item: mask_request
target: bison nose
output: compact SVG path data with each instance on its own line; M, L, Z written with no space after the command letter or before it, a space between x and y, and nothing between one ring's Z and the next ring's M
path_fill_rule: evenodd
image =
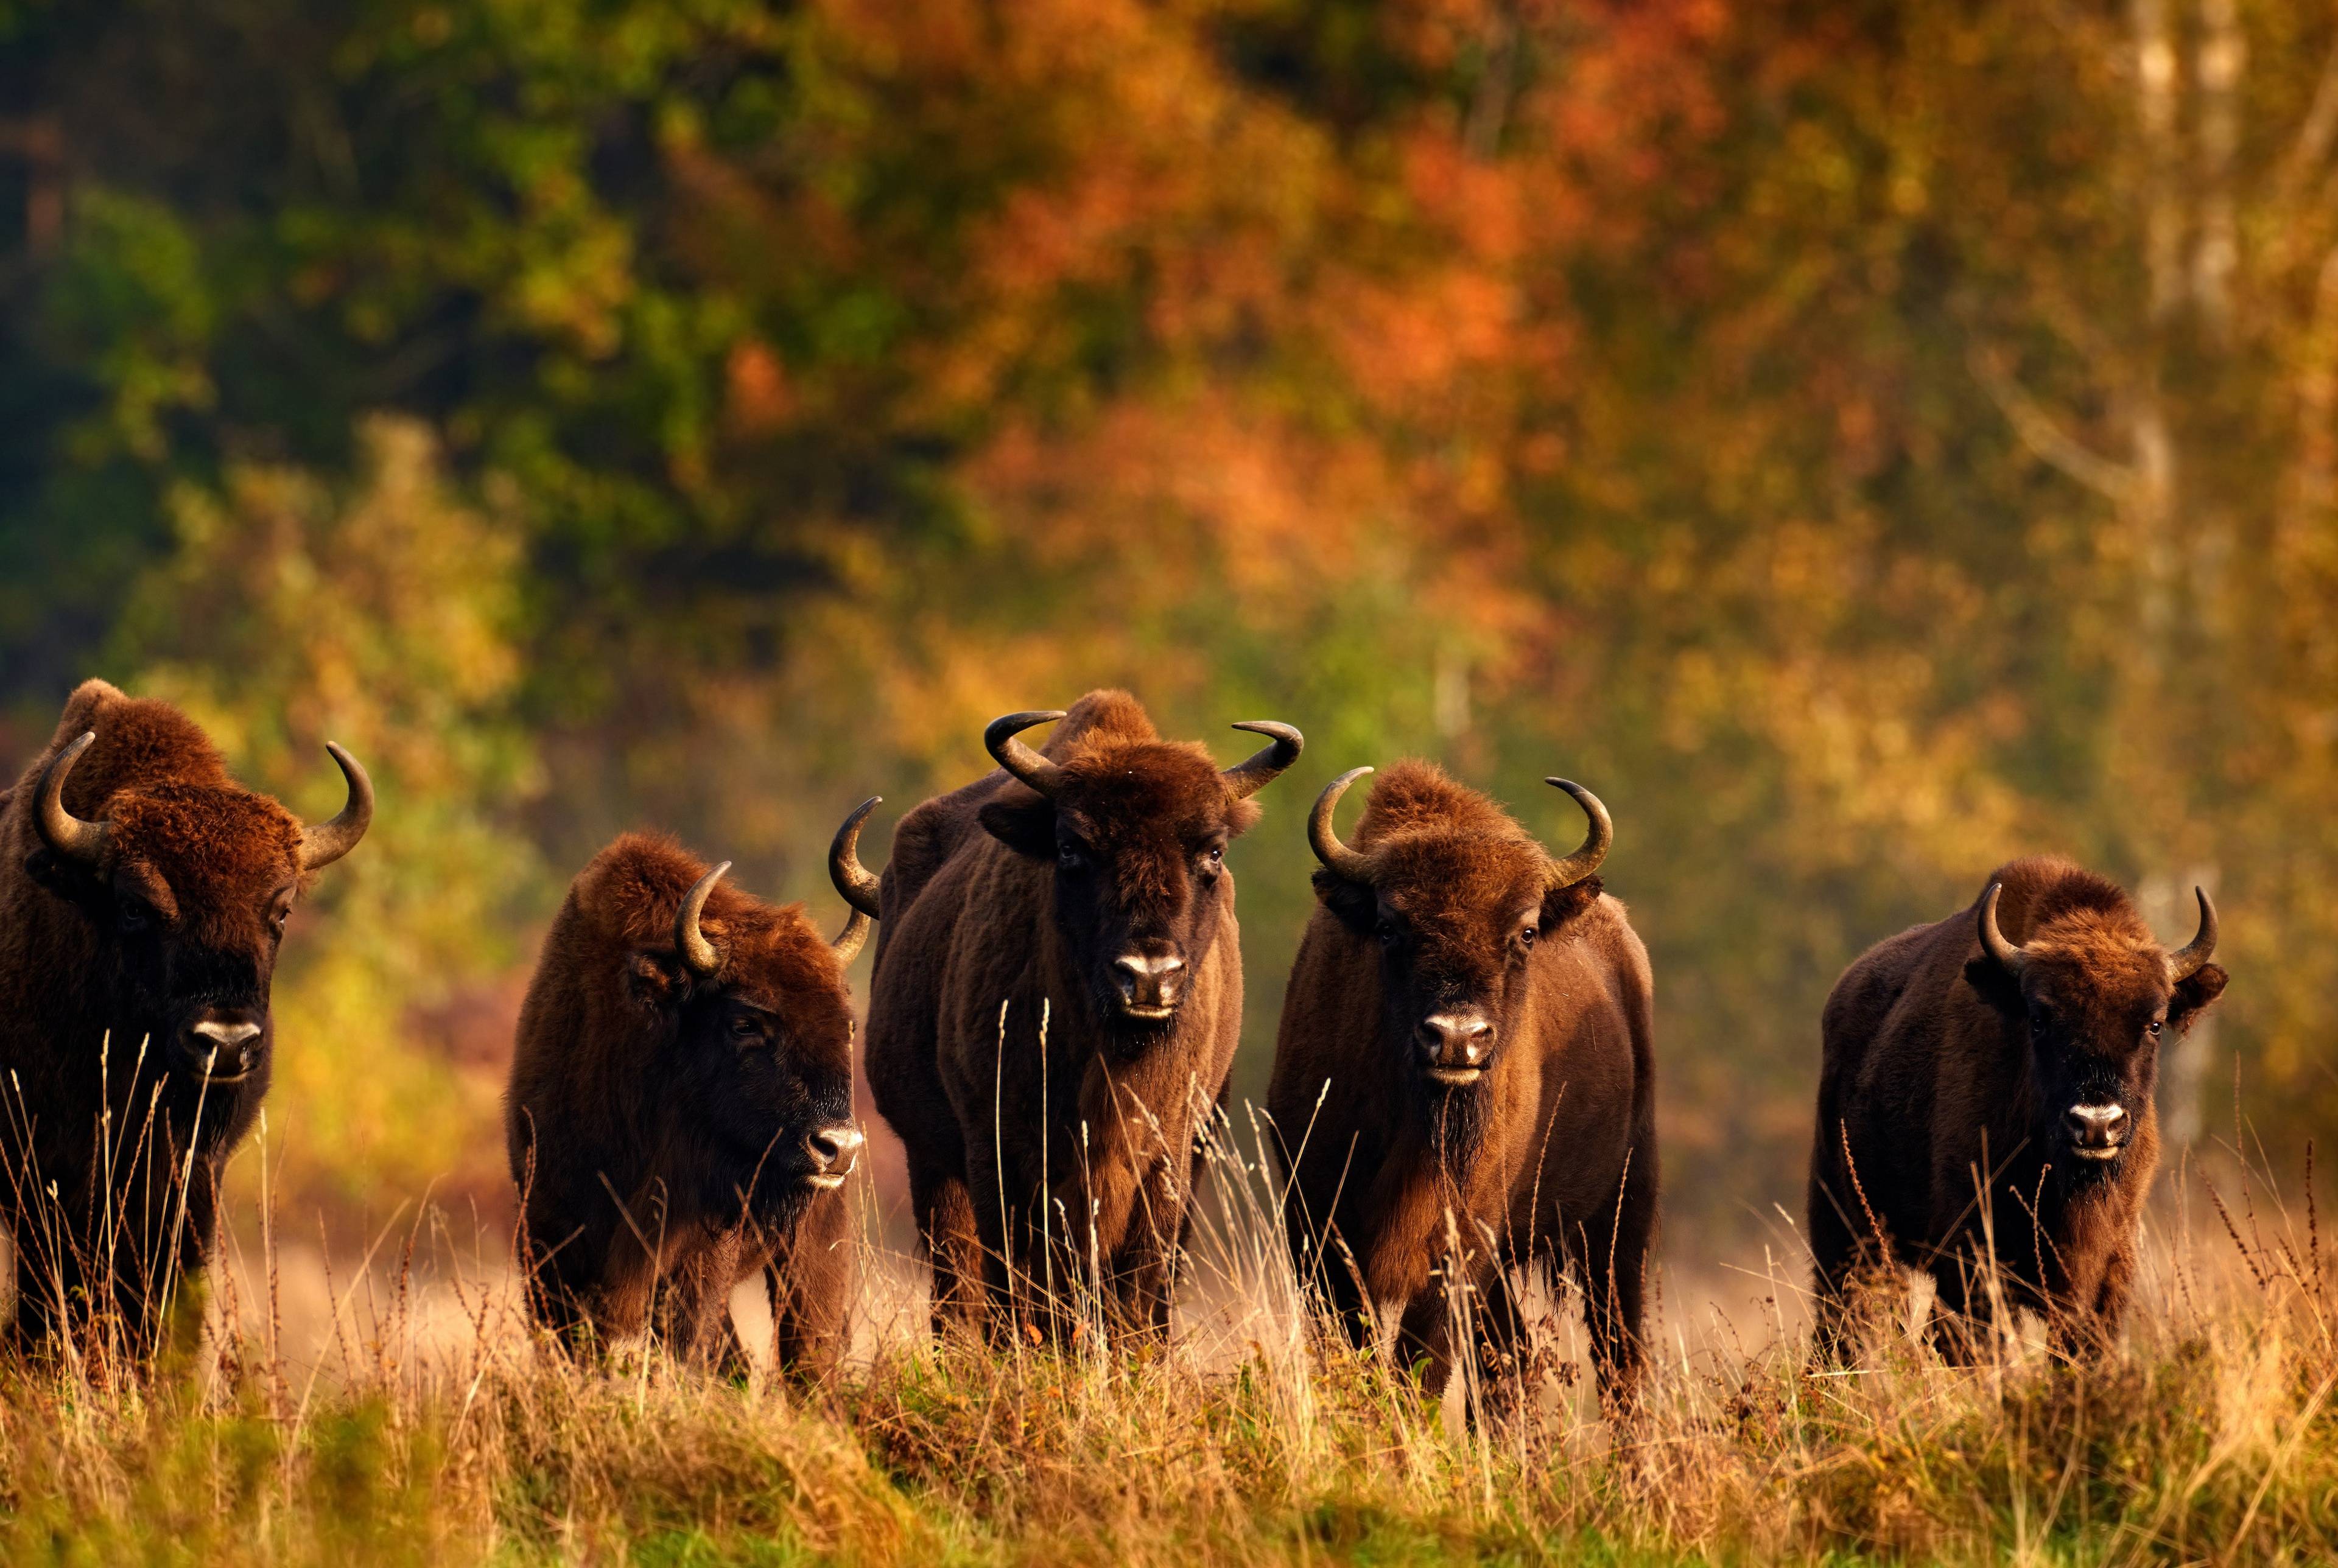
M807 1135L806 1149L812 1167L806 1177L810 1185L823 1189L838 1187L857 1165L858 1153L866 1142L864 1133L848 1123L838 1123L816 1129Z
M1134 1015L1158 1017L1172 1012L1179 1004L1186 968L1184 959L1173 954L1132 954L1124 955L1114 961L1115 976L1125 1011Z
M180 1052L192 1068L216 1081L231 1081L250 1072L257 1060L263 1026L249 1010L211 1009L196 1015L182 1029L179 1042Z
M2089 1158L2107 1158L2117 1152L2125 1139L2128 1114L2117 1104L2076 1104L2066 1112L2066 1124L2076 1152Z
M1429 1014L1416 1027L1416 1044L1430 1073L1441 1081L1468 1082L1483 1071L1494 1041L1494 1025L1483 1014L1473 1008Z

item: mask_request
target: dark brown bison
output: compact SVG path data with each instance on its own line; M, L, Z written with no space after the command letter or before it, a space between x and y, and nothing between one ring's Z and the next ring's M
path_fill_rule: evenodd
M1862 1267L1895 1263L1930 1273L1937 1286L1933 1340L1951 1359L1970 1358L1992 1309L1992 1283L2006 1307L2042 1312L2065 1354L2104 1341L2117 1328L2131 1280L2137 1216L2159 1147L2154 1093L2159 1049L2223 992L2227 975L2209 960L2217 936L2214 905L2200 892L2198 934L2180 952L2166 953L2119 887L2063 859L2041 857L2001 867L1974 905L1950 918L1911 929L1871 947L1840 978L1827 1002L1806 1222L1815 1260L1821 1358L1838 1359L1849 1349L1849 1288Z
M1303 933L1282 1014L1268 1102L1292 1179L1286 1220L1301 1276L1324 1294L1359 1347L1370 1345L1378 1310L1397 1315L1398 1354L1441 1389L1451 1366L1452 1282L1464 1281L1481 1332L1478 1350L1491 1392L1515 1395L1520 1284L1546 1265L1556 1287L1562 1259L1585 1297L1586 1328L1604 1393L1627 1404L1639 1369L1645 1268L1659 1202L1649 960L1624 910L1595 877L1613 838L1608 815L1591 792L1556 778L1591 821L1580 848L1555 860L1495 803L1424 761L1406 760L1377 780L1351 846L1335 835L1332 811L1361 768L1325 789L1310 818L1320 905Z
M1107 690L1085 696L1069 713L1015 713L989 725L985 743L1005 769L919 806L899 822L880 895L883 914L869 1022L866 1069L878 1108L905 1142L917 1222L933 1267L936 1325L990 1323L1002 1328L1014 1312L1061 1330L1067 1284L1095 1291L1120 1331L1164 1332L1204 1117L1223 1095L1238 1039L1243 999L1233 877L1223 864L1226 846L1258 817L1251 797L1299 756L1302 738L1288 726L1253 721L1235 726L1272 736L1270 747L1222 772L1200 746L1163 741L1133 696ZM1022 729L1061 719L1043 756L1015 739Z
M91 681L72 694L52 741L0 805L0 1151L7 1176L0 1190L16 1256L16 1338L27 1345L63 1327L99 1290L107 1290L136 1343L145 1343L175 1279L207 1260L214 1237L218 1172L258 1114L272 1064L271 977L287 918L313 871L344 856L367 832L374 799L363 769L337 747L329 748L347 780L347 806L331 822L306 828L279 803L234 784L209 738L177 709Z
M736 1370L745 1364L728 1306L737 1282L761 1272L770 1291L780 1363L808 1374L827 1369L841 1349L850 1269L844 1185L864 1140L850 1120L852 1009L843 971L866 939L871 917L859 904L832 944L814 928L801 906L772 906L721 882L729 862L710 868L667 838L629 833L608 847L577 876L548 934L521 1014L506 1102L507 1153L523 1198L522 1258L537 1320L572 1339L587 1328L604 1344L650 1326L677 1356ZM858 808L837 834L830 862L850 900L854 890L842 874L873 799Z

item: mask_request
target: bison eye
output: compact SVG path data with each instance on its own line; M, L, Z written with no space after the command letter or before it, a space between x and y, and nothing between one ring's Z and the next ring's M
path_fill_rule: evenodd
M2146 1028L2147 1034L2155 1038L2163 1034L2164 1021L2156 1019L2147 1024Z
M742 1014L733 1016L730 1023L730 1033L734 1041L742 1044L751 1044L760 1040L762 1033L760 1024L752 1017Z
M152 911L140 900L129 899L120 905L117 915L118 927L124 934L134 934L144 931L152 924Z
M1385 946L1394 946L1399 940L1400 933L1394 922L1383 918L1376 924L1374 934L1378 940Z
M1058 863L1061 869L1067 871L1076 871L1081 869L1085 863L1085 857L1079 848L1069 844L1059 847Z
M1523 926L1518 934L1518 941L1522 946L1531 948L1535 944L1538 936L1538 927L1533 924Z

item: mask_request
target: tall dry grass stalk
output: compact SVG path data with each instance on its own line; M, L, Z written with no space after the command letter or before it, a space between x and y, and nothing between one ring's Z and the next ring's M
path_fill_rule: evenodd
M1946 1368L1911 1334L1905 1295L1879 1294L1866 1363L1849 1374L1807 1371L1792 1235L1739 1279L1736 1304L1690 1310L1677 1280L1658 1326L1644 1409L1620 1426L1600 1416L1567 1301L1535 1323L1520 1359L1535 1395L1501 1419L1476 1419L1481 1390L1465 1384L1438 1408L1400 1370L1352 1351L1311 1308L1289 1260L1272 1131L1247 1110L1212 1123L1175 1334L1167 1345L1116 1345L1090 1277L1056 1279L1078 1331L987 1344L931 1341L914 1264L876 1240L885 1229L863 1189L863 1306L846 1369L814 1387L770 1370L729 1381L689 1371L643 1344L580 1365L528 1327L503 1242L418 1204L341 1261L288 1239L272 1210L267 1136L239 1157L260 1162L258 1212L239 1215L211 1272L204 1333L165 1337L133 1365L69 1344L0 1362L0 1561L218 1561L996 1562L1596 1560L2325 1561L2338 1546L2338 1421L2332 1282L2311 1198L2284 1204L2262 1165L2215 1179L2176 1171L2125 1346L2098 1367L2051 1364L2031 1331L2000 1334L1974 1369Z

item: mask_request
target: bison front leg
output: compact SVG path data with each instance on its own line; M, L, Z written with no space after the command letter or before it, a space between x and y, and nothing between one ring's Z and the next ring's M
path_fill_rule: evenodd
M781 1369L811 1380L832 1373L845 1349L850 1269L849 1211L840 1195L831 1193L816 1200L788 1244L777 1251L764 1273L772 1308L774 1357Z
M1981 1263L1966 1251L1955 1251L1945 1256L1930 1269L1935 1283L1935 1296L1927 1329L1927 1339L1942 1360L1952 1367L1975 1366L1991 1345L1996 1305L1989 1277Z
M1628 1409L1636 1404L1645 1357L1644 1328L1647 1260L1656 1218L1655 1161L1635 1159L1625 1173L1614 1200L1566 1234L1568 1259L1583 1297L1585 1325L1602 1397L1612 1412Z
M978 1304L974 1313L995 1341L1013 1337L1046 1304L1036 1298L1038 1283L1046 1278L1049 1260L1040 1253L1041 1228L1027 1210L1028 1200L1019 1200L1002 1164L1000 1152L985 1131L967 1139L967 1183L976 1242L972 1264L987 1312Z
M2049 1351L2058 1358L2071 1363L2098 1359L2110 1354L2115 1348L2131 1292L2135 1261L2132 1245L2117 1247L2107 1259L2101 1278L2084 1300L2075 1303L2056 1303L2047 1313Z
M931 1321L937 1336L977 1329L982 1322L984 1284L981 1239L969 1188L968 1154L954 1135L944 1148L912 1140L906 1146L913 1212L930 1270Z
M1427 1286L1411 1298L1400 1318L1393 1352L1400 1368L1418 1378L1424 1392L1432 1398L1441 1396L1452 1369L1454 1298L1448 1288L1449 1259L1432 1267Z
M76 1247L41 1229L38 1216L19 1216L13 1238L15 1305L10 1326L10 1340L20 1355L27 1355L47 1345L66 1320L67 1305L85 1289Z
M676 1359L696 1367L715 1368L722 1377L742 1377L750 1367L730 1313L730 1296L742 1272L743 1240L735 1230L716 1234L688 1251L661 1280L653 1318L658 1338Z
M1164 1159L1137 1188L1137 1198L1128 1214L1125 1241L1115 1263L1111 1298L1117 1318L1115 1328L1125 1336L1161 1341L1170 1333L1178 1259L1189 1217L1190 1192L1181 1186L1174 1165Z

